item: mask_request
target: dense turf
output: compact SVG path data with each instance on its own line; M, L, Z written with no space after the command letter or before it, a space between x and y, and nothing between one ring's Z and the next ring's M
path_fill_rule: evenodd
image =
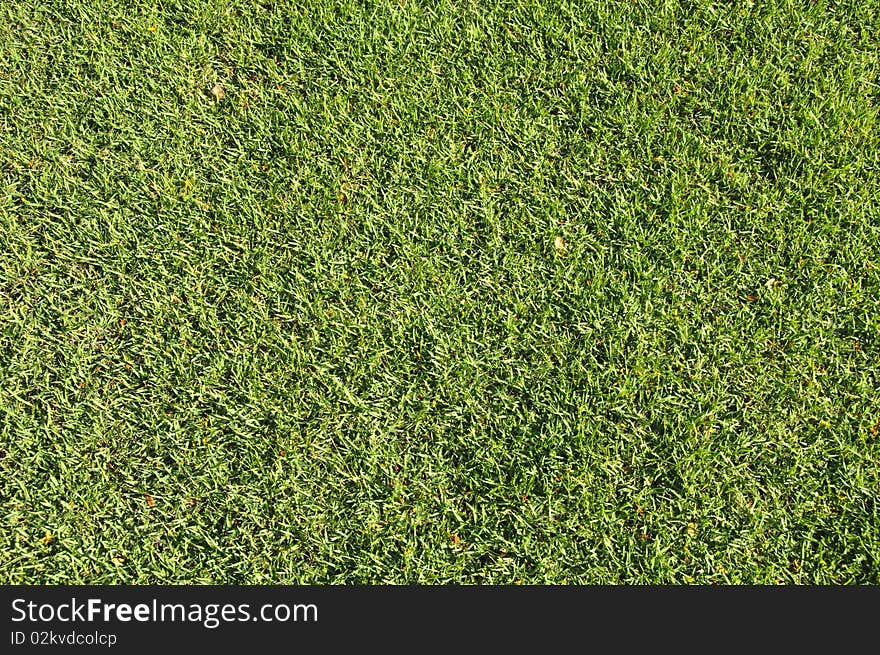
M876 2L557 2L259 2L255 0L171 0L161 3L94 0L0 1L0 582L880 582L880 130L880 5Z

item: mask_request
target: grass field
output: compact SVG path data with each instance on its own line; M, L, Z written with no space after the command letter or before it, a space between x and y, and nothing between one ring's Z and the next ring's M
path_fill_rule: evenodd
M0 583L880 583L880 3L873 1L694 1L273 2L252 0L0 0Z

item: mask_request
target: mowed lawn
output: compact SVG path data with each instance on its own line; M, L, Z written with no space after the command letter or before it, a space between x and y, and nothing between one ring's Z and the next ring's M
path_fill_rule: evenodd
M0 582L13 583L880 583L880 3L870 1L477 1L0 0Z

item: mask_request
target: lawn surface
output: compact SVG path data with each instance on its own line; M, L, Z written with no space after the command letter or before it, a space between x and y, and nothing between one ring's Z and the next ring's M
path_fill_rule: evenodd
M880 3L873 1L590 2L524 1L441 2L0 0L0 583L495 583L880 582Z

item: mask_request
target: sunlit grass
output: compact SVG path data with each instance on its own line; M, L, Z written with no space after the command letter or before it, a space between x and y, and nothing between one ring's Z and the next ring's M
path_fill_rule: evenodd
M330 2L0 0L0 581L11 583L257 583L490 582L495 583L880 582L880 260L880 136L877 123L880 10L873 2Z

